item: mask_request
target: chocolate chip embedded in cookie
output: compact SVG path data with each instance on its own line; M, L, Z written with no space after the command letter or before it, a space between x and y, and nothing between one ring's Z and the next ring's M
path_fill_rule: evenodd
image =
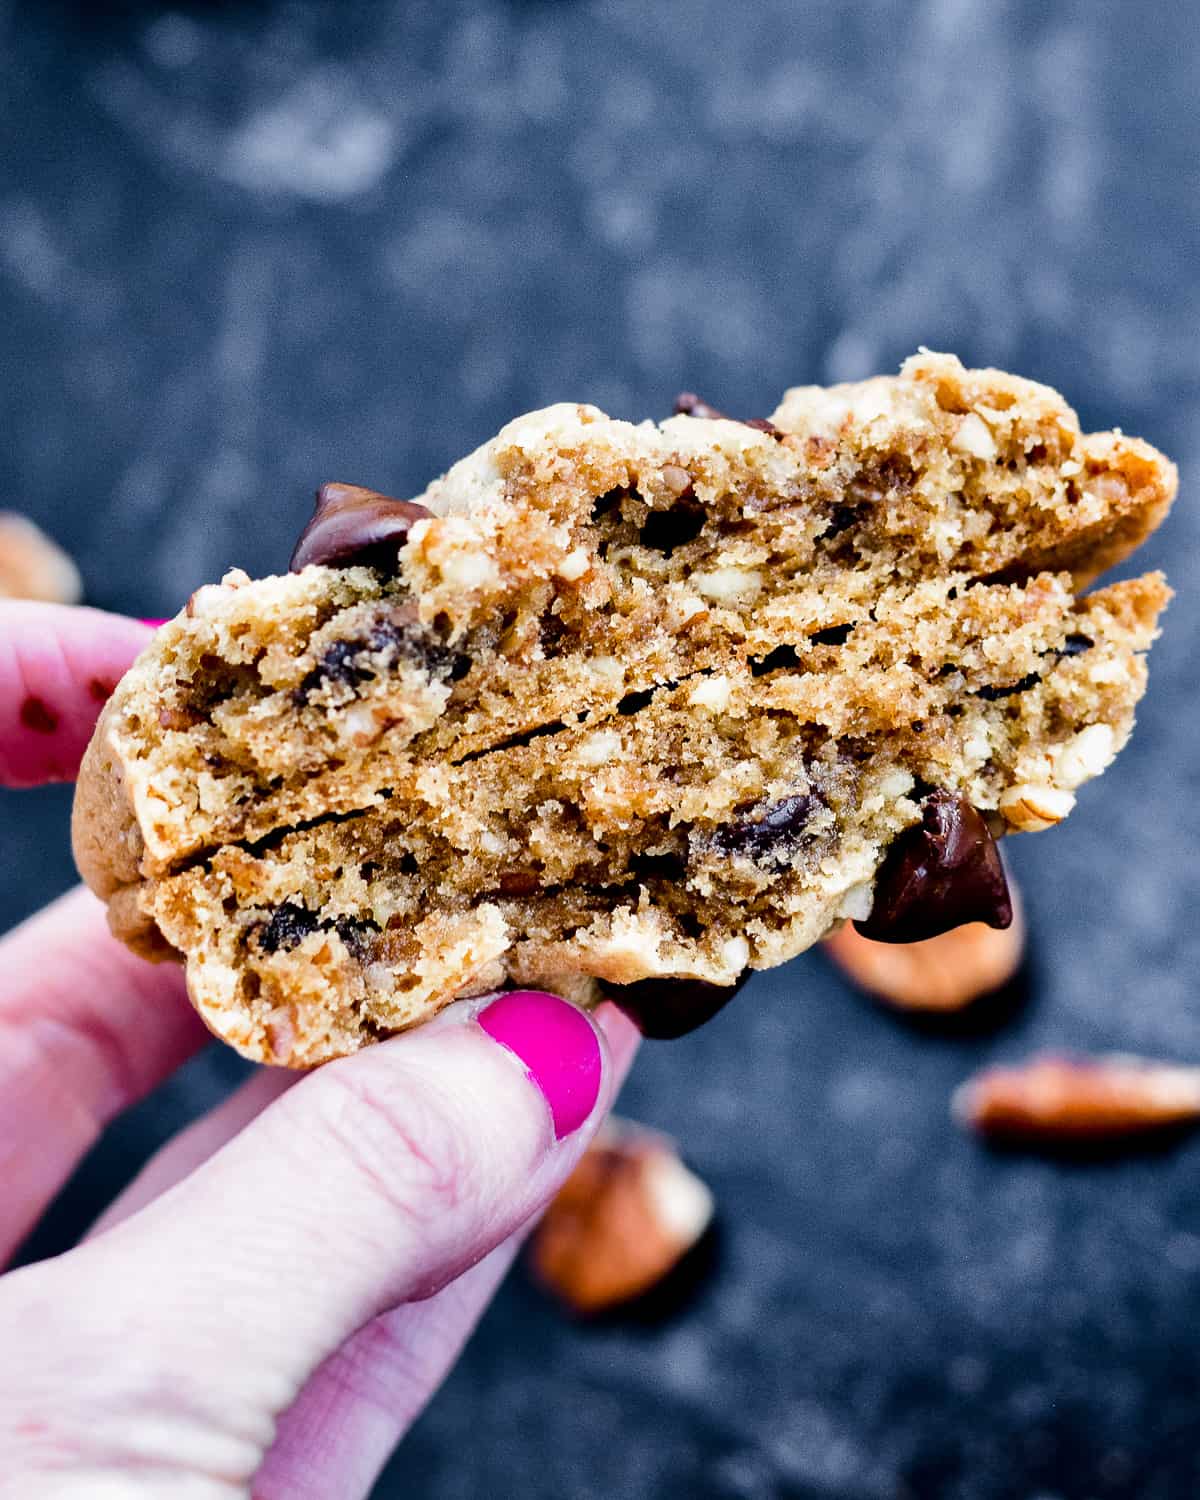
M894 843L878 874L870 917L854 924L863 936L882 942L909 943L929 939L965 923L976 922L1003 929L1012 923L1013 910L1003 866L986 820L959 794L936 790L923 801L921 823L903 834Z
M707 1022L734 998L749 977L748 970L730 985L720 985L678 977L646 979L625 985L600 984L602 993L633 1020L645 1038L657 1040L677 1039Z
M294 572L310 565L347 566L353 563L375 563L394 568L396 555L414 522L431 514L425 507L414 502L399 500L362 487L338 483L326 483L317 492L315 513L303 532L293 552L290 565Z
M893 378L789 392L768 419L735 423L693 398L662 424L615 422L591 406L563 404L519 418L410 502L346 485L326 485L288 574L254 581L239 573L197 591L184 614L163 628L107 704L80 779L75 812L76 857L123 938L147 952L183 955L191 996L212 1029L250 1057L304 1067L423 1021L452 1000L510 984L560 990L584 1005L611 994L652 1036L678 1035L718 1011L749 972L782 963L849 918L873 935L908 941L962 922L1008 917L995 832L1042 829L1068 815L1080 786L1103 770L1128 737L1167 588L1156 574L1082 594L1081 587L1157 525L1174 491L1174 469L1152 448L1120 433L1084 435L1066 403L1044 387L924 352Z
M734 820L713 832L707 845L720 854L745 858L761 865L787 865L792 852L806 840L807 831L814 815L824 806L818 796L806 793L783 797L777 801L764 803L744 811L737 811Z

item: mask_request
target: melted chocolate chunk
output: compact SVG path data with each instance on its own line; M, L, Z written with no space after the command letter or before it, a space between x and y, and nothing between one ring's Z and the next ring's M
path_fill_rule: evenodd
M793 851L805 841L805 830L814 813L823 806L820 798L811 794L800 794L787 797L776 803L749 809L742 820L717 830L709 839L709 847L724 855L747 857L762 865L784 865Z
M925 801L921 823L902 834L893 844L877 876L873 909L868 919L853 924L863 936L882 942L916 942L932 937L968 922L980 921L997 928L1007 928L1012 922L1012 905L1000 856L984 817L960 794L941 790L931 793Z
M646 1039L675 1039L697 1028L715 1016L738 992L750 976L748 968L732 986L721 986L697 980L677 978L651 978L620 987L601 980L600 986L605 996L633 1020Z
M1082 633L1071 633L1066 636L1063 647L1060 654L1069 657L1080 655L1085 653L1093 647L1095 643L1092 637Z
M270 918L258 931L258 946L270 953L293 950L308 936L317 931L336 931L351 955L361 962L367 957L370 936L378 932L377 926L371 921L343 914L322 921L316 914L294 901L287 901L275 909Z
M333 929L337 932L348 952L359 962L364 962L369 955L371 939L379 933L379 926L373 920L342 914L334 917L330 922L324 922L319 925L325 930Z
M268 952L289 951L297 946L320 925L315 914L297 903L289 901L277 907L258 934L259 945Z
M299 571L309 564L348 566L355 562L388 571L394 570L398 553L415 521L433 514L421 504L396 499L365 488L339 483L327 483L317 491L315 513L302 533L290 560L290 571Z
M1025 691L1036 685L1041 679L1039 673L1029 673L1016 683L1004 686L994 686L986 685L975 691L974 696L989 702L999 700Z
M332 683L355 689L377 676L381 666L386 670L404 659L423 668L435 679L458 681L470 670L471 658L442 644L419 621L414 605L401 605L377 621L365 636L330 642L315 667L303 680L293 695L297 703L303 706L315 690Z

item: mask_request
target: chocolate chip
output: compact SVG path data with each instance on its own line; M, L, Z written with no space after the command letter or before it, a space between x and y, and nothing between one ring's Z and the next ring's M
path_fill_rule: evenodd
M1060 654L1069 657L1080 655L1085 653L1093 647L1095 643L1093 638L1083 633L1071 633L1066 636L1063 647Z
M822 645L839 646L843 645L854 628L854 623L844 623L819 630L810 634L808 638L811 643Z
M758 418L740 419L743 425L764 432L778 440L782 440L784 435L769 419Z
M721 986L697 980L676 978L652 978L621 986L600 981L601 992L635 1022L646 1039L676 1039L697 1028L715 1016L738 992L751 974L747 969L732 986Z
M775 864L781 866L786 863L791 853L805 841L805 829L812 817L823 805L820 798L811 794L800 794L787 797L778 802L749 809L740 821L716 830L708 839L708 847L725 856L744 856L764 865Z
M967 922L980 921L997 928L1007 928L1012 922L1012 906L1001 859L985 819L961 794L937 790L925 800L920 824L906 831L894 842L878 873L871 916L854 924L863 936L882 942L914 942L930 938Z
M277 907L258 933L258 946L270 953L293 950L307 937L317 931L336 931L351 955L361 961L367 956L370 936L378 932L378 927L370 920L343 914L322 920L298 902L288 901Z
M360 962L365 961L369 954L371 938L379 934L379 927L373 920L355 917L347 914L340 914L328 922L323 922L319 924L323 930L333 930L337 932L348 952Z
M975 691L974 696L989 702L999 700L1028 690L1041 681L1040 675L1034 672L1028 674L1016 683L1004 686L994 686L986 685Z
M703 507L694 501L679 501L670 510L651 510L641 529L639 539L642 545L661 552L669 558L676 549L694 540L703 529L707 517Z
M330 642L314 667L293 693L297 703L303 705L315 691L328 684L340 684L353 690L404 660L424 669L434 679L458 681L471 669L470 657L443 644L419 620L415 606L408 604L398 606L379 618L364 636Z
M260 947L270 953L294 949L309 935L318 929L319 923L315 914L299 904L288 901L276 908L269 919L259 931L258 940Z
M433 514L419 503L396 499L362 487L328 482L318 490L314 515L300 536L290 562L290 571L298 571L310 564L345 566L358 563L381 568L386 571L394 570L398 551L415 521Z
M540 880L538 874L532 871L512 871L501 874L498 884L499 894L508 897L526 897L535 893L540 888Z
M25 698L21 706L19 714L20 722L31 731L42 734L50 734L57 730L60 721L58 715L40 698L32 695Z
M750 658L750 669L753 677L760 677L776 670L797 668L800 664L800 658L795 648L790 645L782 645L775 648L763 658Z

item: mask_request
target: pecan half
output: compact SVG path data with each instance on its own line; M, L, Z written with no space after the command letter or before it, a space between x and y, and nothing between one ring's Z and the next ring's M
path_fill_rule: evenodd
M1115 1140L1200 1120L1200 1069L1124 1055L1077 1058L1044 1055L1020 1065L991 1067L968 1081L956 1092L953 1109L958 1120L988 1137L1025 1140L1047 1144Z
M530 1260L537 1279L572 1311L581 1315L595 1314L638 1299L661 1284L705 1235L713 1216L713 1198L706 1185L683 1164L668 1138L626 1121L610 1120L550 1205L531 1245Z

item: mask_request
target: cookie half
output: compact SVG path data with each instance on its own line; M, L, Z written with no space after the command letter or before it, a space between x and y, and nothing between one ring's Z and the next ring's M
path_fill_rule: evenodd
M1174 468L1148 445L1117 433L1083 436L1069 407L1046 387L923 352L893 378L790 392L768 422L742 424L698 406L661 424L617 422L588 406L557 406L519 419L410 503L329 485L288 576L251 581L240 573L199 591L135 664L106 708L82 771L75 811L76 856L87 881L109 902L114 931L145 952L183 955L193 1000L212 1028L250 1057L307 1066L423 1020L452 999L508 983L547 985L586 1004L608 992L657 1034L673 1034L711 1013L750 970L782 963L848 916L878 935L912 938L970 919L1005 921L1007 904L993 836L1057 823L1127 739L1167 586L1156 574L1079 597L1078 591L1156 526L1174 496Z

